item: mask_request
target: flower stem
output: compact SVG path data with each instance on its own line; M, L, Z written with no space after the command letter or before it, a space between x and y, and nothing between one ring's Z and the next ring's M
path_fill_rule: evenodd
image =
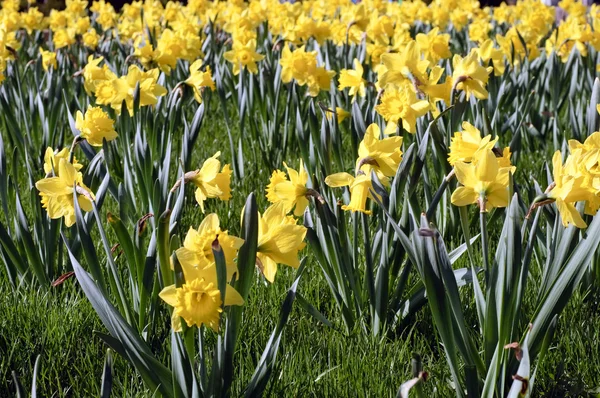
M434 215L438 205L450 181L454 177L455 172L453 168L451 171L443 180L435 194L427 211L426 216L428 220L433 220Z
M72 164L74 160L74 151L76 147L82 140L81 136L80 135L76 135L74 139L70 148L69 155L69 163L71 163Z
M481 235L482 249L482 253L484 268L484 273L486 282L486 286L489 279L489 273L490 269L489 264L489 253L488 242L487 219L487 213L484 211L480 211L480 223Z

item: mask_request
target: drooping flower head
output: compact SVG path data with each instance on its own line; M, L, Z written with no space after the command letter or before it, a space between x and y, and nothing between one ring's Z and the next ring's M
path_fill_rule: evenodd
M560 150L555 152L552 158L554 183L552 188L547 195L549 198L554 199L562 221L563 226L567 227L570 223L580 228L584 228L588 226L575 206L576 202L583 201L589 201L594 202L599 188L590 174L586 171L581 156L581 149L569 155L563 166Z
M361 172L355 177L345 172L341 172L326 177L325 182L327 185L334 188L337 187L349 186L351 198L349 204L340 206L344 210L355 212L361 212L370 215L372 212L366 209L368 198L372 198L372 194L371 192L373 188L370 174L365 174Z
M339 79L339 85L338 89L341 91L346 88L350 88L348 94L353 97L352 101L356 100L356 94L363 98L366 94L366 82L363 78L363 74L364 70L362 65L358 59L354 59L354 70L348 70L346 69L342 70Z
M190 74L189 78L185 80L185 84L192 87L194 91L194 98L198 103L202 103L202 92L204 88L209 88L214 91L216 87L213 79L212 78L210 66L207 66L205 72L201 71L201 67L203 63L203 60L198 60L190 65Z
M47 51L40 48L39 50L42 57L42 64L44 71L47 71L52 68L57 70L57 61L56 56L57 56L55 52Z
M453 72L452 79L456 85L456 89L460 91L465 91L466 97L469 98L472 94L478 99L488 99L488 92L486 88L489 76L493 69L493 67L484 67L479 64L477 52L473 51L464 58L457 54L454 55L453 60Z

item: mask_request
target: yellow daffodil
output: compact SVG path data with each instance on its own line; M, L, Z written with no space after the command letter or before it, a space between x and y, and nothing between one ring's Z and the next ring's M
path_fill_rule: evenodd
M419 100L411 86L407 84L400 88L387 88L381 98L381 103L374 109L387 121L392 121L397 123L401 120L403 128L410 133L415 133L415 127L417 118L426 114L430 107L429 102L424 100Z
M267 199L272 203L277 203L282 202L287 214L294 208L294 215L298 217L302 215L309 203L306 196L309 192L306 186L308 179L308 174L304 168L305 167L301 159L298 171L289 167L284 163L287 173L287 177L284 172L278 170L274 171L270 179L270 183L267 187Z
M220 322L220 316L222 312L222 306L243 305L244 301L240 294L230 284L226 285L225 301L221 301L221 294L218 287L216 267L202 270L187 270L186 282L179 289L174 285L166 286L159 294L160 298L173 308L171 319L172 328L176 332L181 332L181 318L185 321L188 327L205 325L218 333Z
M343 69L340 74L339 81L339 85L338 89L341 91L345 88L350 88L348 94L353 97L353 102L356 98L357 94L363 98L366 94L366 82L363 78L363 68L361 63L355 57L354 62L354 70Z
M40 192L42 207L46 209L48 216L52 219L64 218L65 226L70 227L76 222L73 194L75 188L78 193L77 198L80 208L84 211L92 211L92 204L90 200L95 197L83 183L83 178L81 173L77 171L75 167L65 159L61 158L55 171L58 173L55 176L42 179L36 182L35 186Z
M336 72L327 70L323 67L317 67L317 55L316 51L306 52L303 46L292 52L287 45L283 47L282 56L279 62L281 66L281 78L283 83L289 83L294 79L299 86L308 86L308 94L314 98L322 91L328 91L330 87L332 78Z
M58 175L58 166L61 159L68 160L69 156L69 151L68 147L56 152L50 147L48 147L45 152L44 157L44 163L43 167L45 172L47 176ZM72 165L76 171L80 171L83 167L74 157Z
M121 112L122 103L125 102L131 116L133 113L133 98L137 84L139 84L139 89L140 107L150 105L154 105L158 102L158 97L166 94L167 90L156 82L160 73L158 69L154 69L144 72L136 65L129 66L127 75L109 80L100 81L95 87L96 103L110 105L117 113Z
M238 251L244 242L243 239L229 235L227 231L220 228L220 222L217 214L212 213L206 216L197 229L190 228L185 238L183 246L176 250L177 257L185 273L185 270L201 270L213 268L215 261L212 246L213 241L218 238L219 243L223 251L226 263L228 282L237 272L236 260Z
M488 149L493 147L497 140L490 141L492 137L489 135L482 138L480 131L468 122L464 121L462 125L463 132L455 132L451 140L450 151L448 158L448 162L452 165L459 161L467 163L471 162L473 157L480 148L490 147Z
M282 264L297 268L300 264L298 258L298 252L303 249L305 245L303 241L307 231L305 227L301 225L297 225L296 220L293 216L287 216L287 212L283 202L279 202L268 207L262 216L259 215L257 256L259 268L265 277L269 282L273 282L277 271L277 264Z
M373 122L367 129L358 149L357 170L363 170L366 174L370 174L371 169L379 171L386 177L394 177L402 159L402 153L401 148L403 139L399 136L396 136L380 139L381 132L379 126Z
M173 307L172 320L172 328L177 332L181 331L181 317L186 322L187 326L199 326L205 325L216 331L219 330L220 317L222 306L243 305L243 300L239 293L230 285L226 284L225 296L223 303L218 286L218 282L213 250L213 245L217 239L225 257L227 269L227 280L229 281L237 271L235 260L239 248L243 245L243 240L229 235L220 229L219 220L217 214L210 214L202 222L198 230L190 229L184 242L184 246L176 251L176 255L183 271L185 282L179 289L174 285L165 287L159 295L166 303Z
M478 55L483 64L489 65L489 62L492 62L495 76L501 76L504 72L506 67L504 53L499 49L494 47L493 40L489 39L484 41L477 50Z
M380 71L381 75L378 83L382 88L386 88L390 84L403 87L404 88L408 87L408 83L417 85L427 80L427 70L430 64L429 60L422 59L419 47L415 41L412 39L400 53L391 53L382 55L381 59L384 66Z
M39 50L42 57L42 66L44 70L45 71L47 71L51 68L57 69L57 64L56 53L54 52L44 50L40 48Z
M93 146L103 146L103 140L109 141L113 140L117 137L117 133L114 129L114 121L110 118L108 114L99 107L91 107L86 110L85 116L78 110L76 114L76 127L80 132L80 136Z
M292 52L288 46L284 45L282 52L281 58L279 62L281 66L281 78L283 83L288 83L295 79L300 86L307 84L309 77L314 69L317 67L316 52L306 52L303 46Z
M572 157L568 159L564 168L562 162L562 157L560 151L556 151L552 157L554 182L553 187L547 195L549 198L554 199L558 210L560 214L563 226L567 227L570 223L580 228L585 228L587 225L579 212L575 207L575 203L579 201L587 201L593 196L595 192L589 184L590 182L585 175L573 175L572 169L581 166L580 162ZM571 168L571 173L568 172Z
M370 215L372 212L366 209L367 198L372 198L371 190L372 186L371 176L367 174L361 173L355 177L354 177L348 173L343 172L341 173L337 173L326 177L325 182L329 187L338 187L349 186L351 198L349 204L340 206L344 210L355 212L361 212Z
M489 73L491 73L493 69L492 67L484 67L479 64L477 53L473 51L470 54L463 58L456 53L453 58L453 73L452 78L456 85L456 89L460 91L465 91L466 97L469 98L471 94L480 99L487 99L488 93L486 87L489 77Z
M204 72L200 70L204 60L198 60L190 65L190 74L189 79L185 80L185 84L192 87L194 91L194 98L198 103L202 103L202 90L205 88L209 88L214 91L216 87L214 82L212 78L210 66L207 66Z
M454 166L455 173L460 185L453 193L451 197L451 202L457 206L464 206L477 203L480 207L481 211L487 211L492 208L501 207L507 207L509 198L509 174L513 170L509 167L505 167L501 168L495 155L492 150L483 150L478 152L478 158L473 163L456 162Z
M325 112L325 113L327 120L331 120L332 116L335 115L337 119L338 124L340 124L349 117L351 116L351 113L347 111L340 107L336 107L334 112L328 108Z
M246 43L235 42L231 50L224 53L223 57L228 61L233 64L233 74L237 76L242 68L246 68L250 73L255 74L259 71L256 63L264 59L264 55L258 54L256 51L256 40L251 40Z
M116 79L116 75L110 70L106 64L101 67L98 65L103 61L104 57L94 58L91 54L88 58L88 62L83 70L84 83L84 87L88 95L95 93L97 86L101 83L106 81L110 81Z
M84 33L83 32L82 38L83 44L90 49L95 50L97 47L99 43L100 36L98 34L95 29L91 29Z
M226 201L231 198L231 188L230 186L232 170L230 168L229 164L225 164L221 170L221 163L218 158L221 152L217 152L213 157L209 158L205 161L200 169L186 174L185 179L194 183L197 188L195 192L195 197L197 202L200 206L202 212L204 212L204 201L209 198L218 198L221 200Z
M440 59L445 59L450 58L452 54L449 47L450 34L439 34L439 27L435 27L427 33L418 33L415 38L420 50L425 56L425 58L432 64L437 64Z

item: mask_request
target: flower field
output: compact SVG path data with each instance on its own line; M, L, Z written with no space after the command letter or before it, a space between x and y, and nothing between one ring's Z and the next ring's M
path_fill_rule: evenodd
M136 1L116 11L109 2L66 0L66 9L42 13L35 4L4 0L0 12L0 365L0 396L154 396L158 397L293 396L461 397L598 396L600 392L600 83L600 7L564 0L555 7L531 0L490 8L473 1L367 1L191 0L187 2Z

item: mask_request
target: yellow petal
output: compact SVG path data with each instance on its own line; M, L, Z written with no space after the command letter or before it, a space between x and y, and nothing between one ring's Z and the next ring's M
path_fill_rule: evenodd
M244 301L242 297L236 289L228 284L226 286L225 300L224 305L227 306L233 305L237 305L239 306L244 304Z
M483 181L490 182L495 181L498 173L499 168L497 159L494 153L490 150L482 151L477 160L476 171L476 176L478 180Z
M478 198L478 195L473 189L465 187L458 187L453 193L451 197L451 203L457 206L464 206L476 203Z
M174 285L169 285L171 286L167 286L159 293L159 297L169 305L173 307L176 306L177 302L177 295L176 286Z
M348 173L344 172L340 172L342 173L337 173L326 177L325 182L328 186L333 187L339 187L351 185L354 180L354 177Z

